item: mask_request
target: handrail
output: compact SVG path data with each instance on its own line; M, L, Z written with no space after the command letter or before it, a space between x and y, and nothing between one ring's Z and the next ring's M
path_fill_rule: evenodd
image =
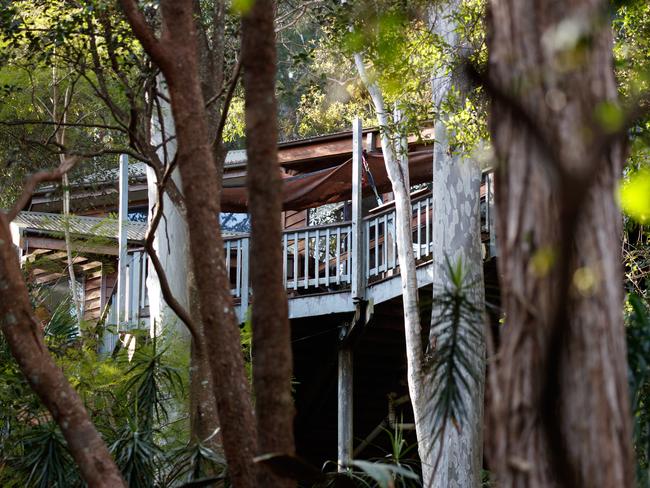
M363 218L365 220L369 220L388 213L394 211L394 205L395 199L385 203L381 206L371 210L369 215ZM421 194L419 193L425 190L423 189L415 191L411 195L411 204L412 206L418 202L423 200L431 196L432 192L429 190ZM381 208L385 206L385 208L380 211L377 211L377 208Z
M297 228L287 228L281 232L290 234L297 231L316 230L325 230L335 228L341 226L347 225L351 225L351 220L346 221L338 222L327 224L322 224Z
M294 293L303 293L309 289L337 289L351 285L354 258L362 260L367 278L378 277L398 267L395 237L395 209L391 207L364 218L362 231L364 241L362 254L358 257L352 256L352 222L348 221L282 230L282 257L283 281L287 290ZM231 295L247 306L250 290L248 280L248 253L249 233L224 239L226 267L231 285ZM427 191L412 200L412 207L416 220L413 224L415 254L418 259L430 254L432 221L431 191Z

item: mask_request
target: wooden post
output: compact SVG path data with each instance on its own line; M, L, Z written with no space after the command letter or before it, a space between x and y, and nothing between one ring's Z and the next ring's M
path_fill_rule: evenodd
M353 445L353 352L350 344L348 343L339 348L338 355L338 452L337 459L338 471L346 471L352 459ZM342 334L343 338L347 335L349 328L347 325L342 328Z
M126 301L127 259L127 235L125 222L128 220L128 155L121 155L119 162L119 197L118 220L119 229L118 232L118 292L117 315L116 320L119 331L121 328L121 322L125 320L127 300Z
M242 269L241 286L240 309L240 323L243 323L246 319L249 303L249 239L245 237L242 241Z
M376 145L376 137L374 132L371 131L367 133L366 138L366 151L370 152L374 150Z
M486 190L486 198L487 222L489 237L488 257L493 257L497 255L495 217L495 206L494 183L494 172L490 171L487 175L486 182L487 187Z
M362 130L361 121L358 117L353 120L352 179L352 264L351 295L353 301L359 301L365 299L365 268L363 248L362 189Z

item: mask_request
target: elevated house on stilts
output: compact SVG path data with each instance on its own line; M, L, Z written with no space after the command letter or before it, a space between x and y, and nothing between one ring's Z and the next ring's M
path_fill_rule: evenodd
M412 420L408 397L399 263L395 239L395 214L376 129L362 131L359 125L352 131L281 143L277 148L284 183L282 259L292 330L295 384L297 453L317 466L328 460L383 456L390 447L385 431L401 427L408 435ZM61 200L52 187L41 188L12 224L14 239L30 277L35 283L52 285L66 278L64 226L69 226L73 241L75 275L83 289L84 318L116 325L119 334L105 333L100 346L108 352L134 327L152 327L160 310L160 291L143 248L148 211L154 202L143 166L134 164L129 177L124 157L119 170L106 182L74 186L71 204L75 216L66 222L61 215ZM222 198L225 256L234 304L243 323L254 294L249 282L249 243L245 184L246 164L245 151L231 151L226 159ZM429 324L432 289L432 203L430 191L432 174L432 144L429 130L424 130L421 138L409 138L409 160L412 195L412 229L423 326ZM481 230L484 249L487 297L493 297L496 284L492 176L485 172L481 189ZM169 272L173 290L187 288L187 272ZM167 247L169 253L187 249Z

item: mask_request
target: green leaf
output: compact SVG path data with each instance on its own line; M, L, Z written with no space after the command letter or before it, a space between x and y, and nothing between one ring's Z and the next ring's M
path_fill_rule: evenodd
M620 187L620 199L623 210L632 218L643 225L650 223L650 170L645 169L636 172L623 181Z

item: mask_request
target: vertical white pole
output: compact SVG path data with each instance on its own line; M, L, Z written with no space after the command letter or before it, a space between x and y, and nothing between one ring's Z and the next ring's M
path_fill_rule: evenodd
M127 246L127 241L126 222L128 219L128 155L121 155L119 162L119 200L118 219L119 223L118 240L118 301L116 321L118 325L118 330L121 330L121 324L125 319L127 302L126 298Z
M339 348L338 355L338 416L338 472L347 470L352 459L353 447L353 352L350 345L345 345ZM343 333L347 334L348 328L346 325Z
M488 251L489 257L493 257L497 255L496 235L495 218L495 205L494 182L494 172L490 171L487 175L486 184L487 182L487 191L486 195L487 205L487 223L489 234L489 247Z
M242 266L241 289L240 312L240 322L243 323L246 319L249 303L249 239L245 237L242 241Z
M358 117L353 120L352 175L352 276L351 293L353 302L365 299L365 287L363 241L362 198L362 130L361 121Z

